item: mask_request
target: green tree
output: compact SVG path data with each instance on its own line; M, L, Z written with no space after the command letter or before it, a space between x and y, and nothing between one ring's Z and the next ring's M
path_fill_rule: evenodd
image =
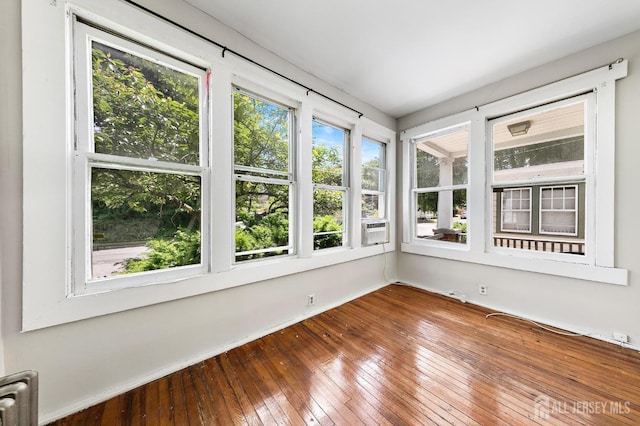
M253 251L289 245L289 203L290 197L288 184L256 181L255 178L265 178L286 179L286 175L289 171L289 141L290 113L288 109L238 91L234 95L234 161L237 174L247 177L236 179L236 218L237 224L235 232L236 252ZM237 256L238 261L282 254L280 250Z
M96 153L185 164L199 164L200 127L199 122L199 82L198 78L94 41L92 52L93 143ZM151 250L141 259L126 262L126 272L164 268L199 262L200 250L201 181L199 177L186 174L120 169L96 166L92 168L91 197L93 214L94 244L108 243L114 245L146 241Z
M584 160L584 136L575 137L531 144L505 149L495 151L494 156L494 169L498 170L513 169L532 166L564 162L580 160Z

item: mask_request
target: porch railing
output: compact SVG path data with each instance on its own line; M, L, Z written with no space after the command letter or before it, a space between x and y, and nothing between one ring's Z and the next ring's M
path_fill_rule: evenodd
M585 255L585 242L578 242L551 240L516 238L512 237L494 236L493 238L494 246L499 247L515 248L518 249L539 251Z

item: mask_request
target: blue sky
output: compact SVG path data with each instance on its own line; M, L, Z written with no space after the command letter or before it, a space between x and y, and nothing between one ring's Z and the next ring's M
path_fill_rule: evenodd
M313 134L314 144L337 148L341 155L343 154L345 131L341 129L319 122L313 120Z
M362 144L362 153L361 151L362 159L362 163L364 164L373 159L376 158L380 159L381 153L381 144L370 140L363 137Z

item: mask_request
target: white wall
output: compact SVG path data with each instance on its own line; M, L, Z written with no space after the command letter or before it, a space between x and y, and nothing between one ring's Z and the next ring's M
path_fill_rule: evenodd
M629 270L629 286L622 286L590 282L434 258L402 253L398 257L399 280L436 291L457 290L467 295L470 301L499 310L517 314L551 324L608 338L616 331L628 333L635 348L640 348L640 287L638 245L640 238L639 214L640 200L637 184L640 179L638 160L640 154L640 31L627 36L537 68L399 119L397 128L401 131L423 123L500 99L607 64L621 57L629 60L629 76L616 82L616 115L615 266ZM479 296L478 283L489 285L489 296Z
M0 3L0 55L2 59L0 67L0 282L2 291L0 291L0 375L5 375L4 349L5 331L19 324L19 311L13 314L14 318L12 322L2 316L10 309L10 300L13 304L13 308L20 306L19 292L20 272L20 245L21 219L20 196L22 153L20 148L21 130L21 83L20 44L20 4L18 0Z
M10 373L26 369L37 369L40 374L40 421L46 421L64 415L242 343L378 288L395 277L395 253L387 253L387 261L378 256L272 280L40 330L21 334L22 205L21 88L20 0L3 0L0 4L0 169L0 255L1 313L0 370ZM395 120L286 63L181 1L145 1L149 6L258 61L364 112L367 117L391 129L395 129ZM315 310L306 307L306 294L316 293ZM38 268L37 261L28 267Z

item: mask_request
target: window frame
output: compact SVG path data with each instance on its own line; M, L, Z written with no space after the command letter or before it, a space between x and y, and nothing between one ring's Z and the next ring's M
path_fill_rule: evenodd
M142 42L112 31L108 32L96 26L81 21L74 16L72 24L74 33L73 46L73 86L75 95L71 100L75 114L73 140L73 167L72 188L73 218L75 225L73 229L73 268L71 284L71 294L88 294L146 285L160 281L175 280L198 276L209 271L210 241L208 224L210 220L209 200L210 192L210 175L208 147L209 129L208 123L209 105L206 89L208 85L209 69L197 67L175 55L145 46ZM92 240L93 220L91 216L91 178L93 169L105 169L199 177L200 181L200 245L201 255L199 264L168 268L103 278L92 278ZM92 45L94 41L137 57L197 78L199 82L199 98L198 102L199 124L198 164L189 164L95 152L93 98Z
M312 127L314 122L339 130L344 132L342 151L342 185L332 185L317 183L312 180L313 189L314 195L317 190L334 191L342 193L342 210L343 222L341 231L331 231L318 233L313 231L312 236L314 243L314 252L320 252L345 248L348 248L352 246L352 209L351 205L352 197L351 193L352 163L351 149L353 137L353 129L346 125L342 124L336 124L336 120L326 119L321 116L314 115L312 119ZM319 235L339 234L338 233L342 234L342 245L320 249L315 249L315 237ZM315 204L312 207L312 217L315 218ZM313 149L313 141L310 148Z
M400 248L403 252L539 273L621 285L628 285L628 270L615 267L614 241L615 233L614 219L615 155L615 100L616 80L626 77L629 63L625 60L593 70L458 113L444 117L401 131L403 155L403 241ZM586 208L593 212L585 225L585 237L595 239L591 252L582 259L570 254L547 257L528 251L520 255L509 249L500 250L491 248L491 219L490 208L493 195L490 190L492 166L492 151L489 144L488 121L493 119L587 93L593 93L597 114L593 114L594 149L598 155L589 160L592 168L587 174L597 170L597 185L593 184L594 196L588 197ZM411 201L411 187L412 165L410 148L412 140L426 133L451 126L464 121L470 122L471 141L469 146L470 190L468 201L468 221L470 229L468 247L463 250L453 245L444 247L427 241L416 241L412 236L413 219ZM573 183L562 180L563 184Z
M532 233L532 187L519 187L517 188L504 188L500 194L501 202L501 232L519 233L528 234ZM504 192L507 191L511 192L518 191L522 192L523 190L527 190L529 194L529 208L525 210L526 209L509 209L508 212L519 212L526 211L529 213L528 228L527 230L507 229L504 228L504 215L505 211L504 202ZM520 197L519 200L521 202L524 200Z
M579 214L579 189L578 185L564 184L566 185L544 186L540 187L539 192L539 197L540 201L539 206L539 234L546 235L573 236L579 236L579 220L578 222ZM543 219L542 221L543 212L573 212L574 226L574 233L569 233L545 231L543 229ZM559 188L562 188L563 194L563 209L543 209L543 198L542 194L545 189L549 189L553 191ZM572 209L565 209L564 206L566 198L565 195L566 188L573 188L575 192L574 201L575 207ZM553 197L552 202L553 204Z
M487 252L519 256L525 255L532 258L554 260L563 262L590 265L596 265L595 255L597 242L595 229L596 187L597 178L596 173L596 130L598 125L597 120L597 91L584 91L579 93L573 93L536 105L531 105L526 108L519 108L514 112L502 114L497 117L490 117L486 118L487 151L489 168L487 166L487 191L491 191L495 188L516 187L514 188L536 185L568 185L572 183L584 183L586 190L585 212L586 216L584 245L585 249L584 255L577 256L572 254L527 250L497 246L492 244L493 238L491 226L487 228ZM505 180L495 181L495 154L493 136L493 127L504 122L523 119L582 102L584 106L584 142L583 173L549 177L543 176L538 176L526 179ZM491 205L487 204L487 216L492 214ZM538 216L538 229L540 226L540 217Z
M236 217L236 202L237 196L235 190L236 182L240 180L247 182L278 185L287 185L289 194L288 203L288 223L289 245L241 252L235 251L235 244L233 244L233 264L236 265L248 262L256 262L285 257L292 257L297 255L297 219L298 215L296 205L297 194L296 171L297 167L296 160L296 152L297 140L296 133L297 125L296 110L294 106L259 94L234 84L232 91L234 96L238 93L277 106L288 109L289 113L288 126L288 168L287 172L268 169L256 168L249 166L243 166L235 164L235 138L232 136L234 153L233 168L233 183L232 188L234 201L233 206L233 216ZM285 249L288 253L284 255L245 260L237 260L238 256L279 251ZM274 175L275 177L253 176L251 172ZM240 171L249 172L242 174L237 172ZM235 220L234 222L234 235L235 233ZM275 176L282 176L281 179Z
M311 120L315 114L352 129L350 145L351 161L357 162L359 138L364 133L386 143L389 157L387 191L395 186L395 130L319 96L241 58L221 54L223 50L125 2L114 0L76 0L73 5L66 2L51 3L22 0L22 56L24 84L22 88L23 146L22 184L23 210L22 331L28 331L237 287L380 255L394 250L395 228L390 226L390 243L364 247L360 245L360 227L351 226L350 247L314 253L312 237ZM212 72L207 91L210 107L206 118L209 129L207 142L211 184L209 199L206 206L216 218L208 223L210 235L209 271L195 276L171 277L166 274L147 284L77 294L73 287L73 231L77 224L74 220L73 199L77 196L72 190L74 161L73 138L75 126L73 108L73 21L74 15L107 31L112 31ZM237 86L295 108L299 114L294 131L298 138L295 156L297 167L296 232L297 256L276 257L258 262L234 263L233 168L233 86ZM360 220L360 174L351 163L351 223ZM395 194L388 192L387 210L391 224L395 219Z
M469 204L470 188L470 171L467 167L466 183L460 184L441 185L439 181L437 185L428 187L418 187L417 152L417 144L425 140L441 137L460 132L467 131L467 161L470 165L470 132L471 124L469 120L459 120L454 116L451 121L456 124L445 125L432 131L421 134L411 139L410 144L411 178L410 181L412 196L410 205L412 218L411 220L410 237L413 242L428 244L450 248L449 247L460 250L466 250L469 243L468 233L466 243L461 243L453 244L449 241L431 240L420 239L417 234L417 218L415 214L417 210L419 194L428 193L432 193L451 192L452 198L455 191L463 190L466 191L467 203L467 208Z
M379 159L379 167L375 168L383 176L381 184L379 181L378 190L365 189L362 181L360 186L361 190L361 204L362 206L363 196L368 195L372 195L382 197L382 200L378 199L378 206L382 204L384 213L382 216L378 215L378 217L364 217L361 212L360 216L362 221L371 220L387 220L388 216L387 205L387 184L388 180L387 171L387 143L379 141L373 138L363 135L361 139L361 147L365 142L372 143L380 146L382 159ZM362 179L364 164L361 159L360 164L360 175Z

